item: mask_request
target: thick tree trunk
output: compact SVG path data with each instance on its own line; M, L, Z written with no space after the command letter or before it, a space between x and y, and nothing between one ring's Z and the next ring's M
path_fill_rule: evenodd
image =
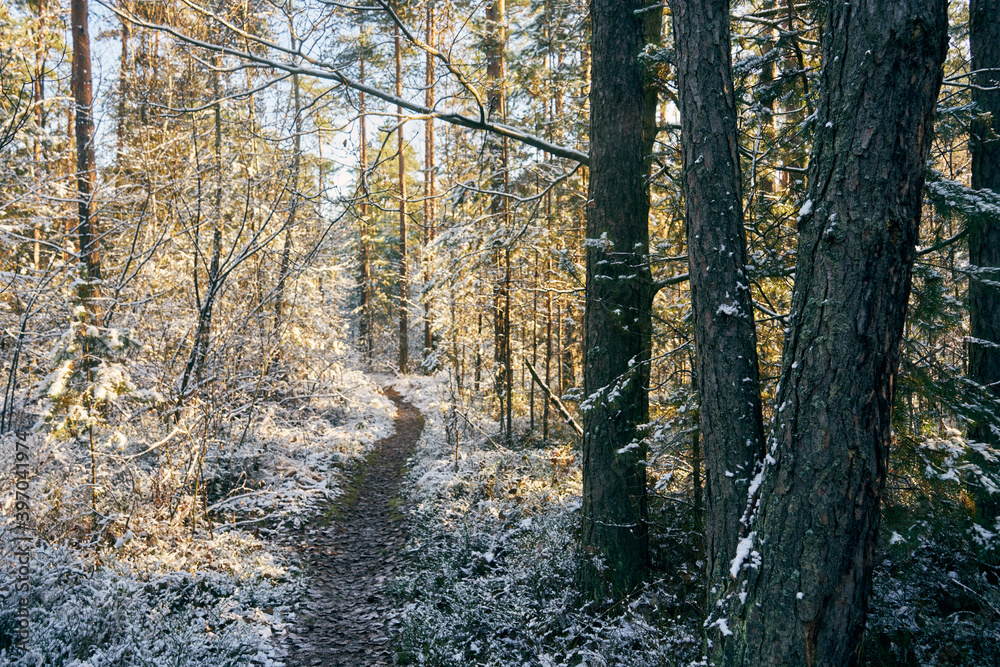
M591 102L591 173L586 248L587 267L584 362L584 403L582 541L585 556L581 565L581 580L586 596L599 601L627 594L645 579L648 567L648 538L645 463L646 447L638 427L647 421L648 347L652 291L648 260L648 197L645 189L643 144L644 92L643 72L637 57L643 45L643 21L634 11L643 5L640 1L591 0L593 31Z
M397 119L399 124L397 132L399 199L399 304L398 367L400 373L406 373L409 359L409 344L408 340L409 326L408 313L410 292L409 285L407 245L407 200L406 185L405 146L402 108L397 105ZM402 55L399 28L397 24L394 34L394 45L396 72L396 97L402 97Z
M923 183L947 41L946 0L857 0L828 3L817 127L808 176L807 200L799 213L799 253L776 414L776 426L761 470L757 509L730 569L736 579L712 623L718 665L858 665L866 618L889 445L893 386L918 234Z
M970 149L972 160L971 186L975 189L987 188L1000 195L1000 0L970 0L970 34L971 66L974 71L972 97L977 109L970 132ZM1000 288L996 287L1000 279L1000 216L995 212L982 212L969 219L969 262L978 269L972 273L969 289L970 311L969 377L1000 399ZM992 494L980 485L975 490L977 519L991 527L1000 515L1000 494ZM1000 436L992 432L990 422L973 425L969 433L971 439L989 444L994 447L1000 446ZM980 466L991 466L983 457L976 457ZM996 472L996 463L990 467Z
M83 274L78 286L78 296L92 315L99 318L100 308L92 301L100 296L101 266L97 235L97 222L92 210L92 200L96 182L91 61L89 36L87 0L71 0L71 16L73 49L72 66L72 83L75 105L76 177L78 208L76 235L79 243L79 255L83 265Z
M683 190L686 207L686 229L700 408L700 431L705 461L707 506L705 532L710 609L724 588L739 538L739 522L756 465L763 455L763 425L753 304L746 273L747 247L744 229L741 178L738 153L737 116L732 75L728 0L675 0L673 10L684 169Z

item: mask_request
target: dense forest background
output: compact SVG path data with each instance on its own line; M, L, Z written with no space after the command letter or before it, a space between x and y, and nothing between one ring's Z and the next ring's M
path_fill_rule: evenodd
M4 573L0 598L0 661L75 665L266 664L282 660L279 637L305 582L291 557L274 546L345 492L347 474L391 428L391 406L376 387L397 373L430 422L410 475L411 569L395 586L403 615L395 638L404 664L702 664L713 642L732 633L724 618L713 617L715 568L735 580L753 544L735 561L706 555L706 524L714 519L699 386L689 254L679 72L688 62L673 31L680 7L640 2L644 188L648 196L648 251L634 275L648 276L649 329L641 334L644 406L630 417L638 435L615 446L640 453L649 556L624 595L612 574L594 591L589 534L578 525L589 500L580 443L595 405L613 405L630 382L585 387L588 354L600 335L587 318L588 252L606 252L612 241L586 232L593 211L591 138L592 10L585 2L311 2L12 0L0 7L0 341ZM988 41L1000 44L998 3L978 1L972 25L967 1L948 6L948 49L936 109L894 394L862 663L994 665L1000 652L1000 474L996 458L1000 333L993 323L1000 255L1000 159L996 159L998 92ZM763 424L775 423L802 229L812 210L807 172L825 97L821 48L829 10L823 3L762 0L727 8L739 199L746 260L739 272L751 307ZM24 656L16 648L15 552L23 529L32 535L32 650ZM739 309L720 300L710 313L724 318ZM751 486L749 466L725 475ZM17 495L18 480L29 480L30 502Z

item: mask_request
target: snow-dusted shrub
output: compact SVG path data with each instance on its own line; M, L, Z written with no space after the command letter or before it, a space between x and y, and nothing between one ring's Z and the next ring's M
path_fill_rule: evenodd
M11 592L14 525L12 467L0 469L0 624L0 665L58 664L78 667L160 665L246 666L271 664L278 652L271 634L282 630L301 586L272 546L245 530L273 534L281 524L306 520L338 494L344 465L369 453L375 441L391 433L394 407L362 373L345 370L323 396L299 400L294 408L267 401L255 412L253 424L241 438L246 421L231 420L216 432L203 427L205 423L186 413L177 421L160 419L152 410L101 430L96 468L97 532L90 531L90 499L77 491L89 481L91 461L75 440L48 436L42 431L26 435L25 446L30 452L30 508L28 526L39 545L72 544L72 548L37 547L31 563L31 636L26 657L11 646L19 595ZM13 462L17 435L10 433L0 437L0 457Z
M685 666L700 658L699 617L678 617L679 602L667 577L658 579L624 605L600 611L583 603L576 586L580 489L578 458L566 447L504 449L482 437L464 440L457 458L444 433L450 409L446 399L432 400L435 380L409 379L396 385L407 392L419 390L414 399L425 413L425 428L404 487L411 506L408 574L396 580L394 590L404 610L396 634L400 663L447 666L552 667L567 665ZM484 421L476 426L489 433L490 425Z
M0 574L0 664L16 667L50 664L68 667L196 666L217 667L281 664L271 639L272 631L281 631L287 619L287 601L292 593L292 583L255 576L241 578L217 571L196 573L172 572L148 577L127 568L94 567L80 560L72 550L60 548L35 551L31 573L29 651L23 655L11 646L18 595L10 593L11 573L5 568Z
M971 667L996 664L1000 651L1000 542L994 534L973 523L962 508L940 498L936 507L890 508L883 534L882 557L875 569L874 590L866 640L867 663L873 667L896 665L956 665Z

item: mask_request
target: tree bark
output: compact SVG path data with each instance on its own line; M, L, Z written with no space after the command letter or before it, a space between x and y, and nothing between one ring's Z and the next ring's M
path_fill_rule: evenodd
M737 118L732 74L728 0L674 0L673 13L680 112L687 245L700 407L700 431L705 460L707 509L705 526L707 571L709 579L709 609L724 589L739 537L739 522L757 462L762 458L764 441L755 325L749 279L746 273L747 247L744 229L740 162L738 155Z
M643 45L643 21L634 11L641 7L641 1L592 0L592 79L590 95L591 173L587 220L584 390L583 483L581 584L586 597L599 601L628 594L646 578L648 567L648 537L645 462L646 448L639 429L647 420L648 348L652 286L648 263L648 197L645 189L643 139L645 81L637 57Z
M974 72L972 98L977 108L970 132L970 150L972 161L971 185L973 189L989 189L1000 195L1000 71L1000 0L971 0L969 4L971 65ZM969 262L975 269L971 275L969 289L970 340L968 352L969 378L1000 399L1000 289L997 285L1000 280L1000 218L995 211L978 213L969 219ZM975 490L977 520L991 527L1000 515L1000 494L990 494L980 483ZM969 438L995 447L1000 446L1000 436L992 431L990 421L984 420L970 427ZM996 463L991 465L981 456L976 456L976 463L992 472L996 473Z
M83 269L77 295L93 317L100 317L100 307L92 301L100 295L100 282L102 278L100 255L97 238L97 221L92 209L92 200L96 181L91 60L89 36L87 0L71 0L71 16L73 49L72 66L72 85L75 105L76 177L78 203L77 230L80 257Z
M870 594L882 492L885 484L894 380L919 227L922 190L947 42L947 0L854 0L827 4L817 128L808 174L807 200L799 214L799 244L796 277L777 400L776 423L758 479L762 481L749 511L756 511L730 570L736 579L713 621L717 665L858 665Z

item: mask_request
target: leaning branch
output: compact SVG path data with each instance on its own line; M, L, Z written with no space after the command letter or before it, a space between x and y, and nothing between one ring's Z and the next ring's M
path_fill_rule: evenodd
M583 437L583 431L581 427L570 414L560 399L555 395L551 391L547 385L539 376L530 361L526 359L524 361L531 375L534 380L557 409L561 415L579 436Z
M572 160L589 167L589 155L581 151L555 144L506 124L490 122L456 113L440 112L359 82L348 76L331 64L313 60L314 67L307 67L255 54L228 46L207 42L187 35L172 27L143 20L118 8L103 0L96 0L102 5L124 20L141 27L166 33L186 44L214 52L236 57L259 66L323 80L332 81L382 100L392 105L397 105L409 111L465 128L489 132L511 139L561 158ZM298 57L305 58L305 54L295 53ZM291 53L286 48L281 51Z

